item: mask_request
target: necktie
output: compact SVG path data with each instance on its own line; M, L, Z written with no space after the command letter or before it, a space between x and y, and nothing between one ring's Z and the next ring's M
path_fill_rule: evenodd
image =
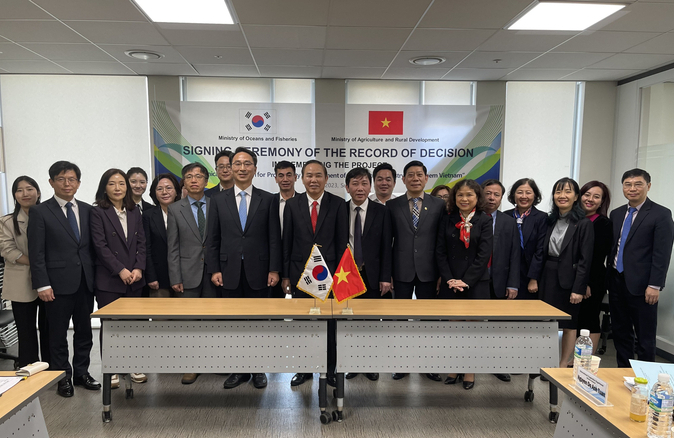
M417 230L420 216L419 206L418 202L422 199L419 197L413 199L412 219L415 231Z
M142 206L139 202L137 205L136 203L136 206L142 214Z
M316 229L317 219L318 214L317 213L317 207L318 203L317 201L313 201L312 205L311 214L311 219L312 227L315 234Z
M638 210L634 207L630 207L628 214L624 221L621 235L620 240L620 245L618 251L616 266L616 270L620 273L624 272L623 260L623 256L625 244L631 228L632 223L632 219L634 212Z
M242 230L245 230L245 226L247 218L247 207L246 194L245 190L240 192L241 200L239 206L239 216Z
M203 211L201 207L205 203L201 201L197 201L194 203L197 207L197 222L200 235L202 239L203 240L205 232L206 223L206 219Z
M79 242L80 240L80 235L78 226L76 218L74 212L72 208L73 206L72 202L68 202L64 205L66 206L67 214L67 219L75 236L77 241Z
M361 207L356 207L355 209L356 213L355 217L354 234L354 256L357 267L360 269L364 263L362 249L362 224L361 220L360 211L362 211Z

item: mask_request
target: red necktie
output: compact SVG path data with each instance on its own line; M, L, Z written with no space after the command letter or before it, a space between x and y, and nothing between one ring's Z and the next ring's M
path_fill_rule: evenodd
M312 227L315 234L315 230L316 232L317 218L318 214L317 213L317 207L318 203L319 202L315 201L312 204L311 215L311 219Z

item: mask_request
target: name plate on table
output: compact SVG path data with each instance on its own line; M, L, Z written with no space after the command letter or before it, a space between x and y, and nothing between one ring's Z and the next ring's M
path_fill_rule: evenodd
M591 372L583 368L578 368L578 375L575 384L577 388L583 391L588 398L596 404L606 406L610 405L607 403L608 395L608 383L600 379Z

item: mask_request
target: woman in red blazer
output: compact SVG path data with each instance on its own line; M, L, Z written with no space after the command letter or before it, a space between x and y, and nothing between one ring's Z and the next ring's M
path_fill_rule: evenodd
M145 268L145 237L141 214L134 204L128 178L124 172L118 169L110 169L102 175L96 194L96 203L92 210L90 222L91 238L97 255L94 291L98 307L101 308L121 297L140 297L145 283L142 272ZM140 373L131 373L131 380L139 384L147 381L147 377ZM113 376L113 387L119 387L119 382L117 376Z

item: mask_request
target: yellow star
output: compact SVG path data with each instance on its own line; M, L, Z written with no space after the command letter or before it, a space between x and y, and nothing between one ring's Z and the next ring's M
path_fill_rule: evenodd
M343 281L344 281L348 283L348 274L350 274L350 271L344 271L343 267L340 267L340 272L339 272L335 274L338 278L338 284L339 284Z
M381 120L382 126L383 127L390 127L389 125L391 122L392 121L388 121L386 117L385 118L382 122Z

